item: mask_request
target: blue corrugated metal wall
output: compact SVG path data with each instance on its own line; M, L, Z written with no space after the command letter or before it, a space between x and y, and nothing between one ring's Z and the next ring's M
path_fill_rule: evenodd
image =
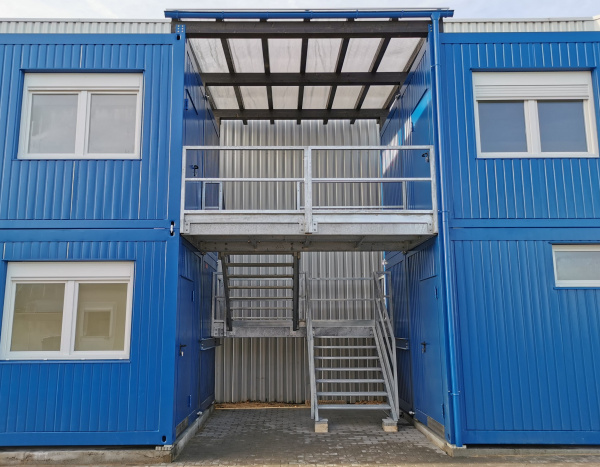
M600 289L558 289L554 284L551 243L600 243L600 160L572 158L542 159L476 159L471 70L569 70L592 69L597 123L600 109L599 93L600 33L501 33L495 34L441 34L445 153L449 160L451 191L451 233L457 305L463 440L466 444L517 443L600 444L600 348L599 331Z
M7 261L131 260L135 262L130 359L122 361L0 361L0 445L50 445L169 444L173 442L173 406L175 379L175 322L173 308L177 300L177 275L179 244L180 175L182 138L184 43L175 35L18 34L1 36L0 41L0 240L3 249L0 267L0 295L4 294ZM24 71L33 72L66 72L138 71L144 74L142 153L141 160L121 160L37 161L16 159ZM174 235L170 234L171 221L175 230Z
M166 240L164 232L151 233L134 229L115 235L97 231L76 234L52 231L2 232L2 267L0 271L0 293L3 297L6 278L6 261L38 261L127 260L135 262L135 269L130 359L123 361L54 361L0 362L0 445L75 444L163 444L162 436L169 436L171 426L162 407L170 405L169 386L174 382L163 362L163 353L169 337L162 332L170 329L164 312L175 293L164 284L168 266L167 257L176 252L174 242ZM40 237L47 237L46 241L36 240Z
M447 388L444 341L445 337L439 274L440 253L438 239L434 238L410 252L386 252L387 269L391 274L393 301L393 315L396 337L408 339L409 350L397 349L399 376L399 394L403 411L415 411L415 417L424 424L431 426L431 418L443 426L448 440L451 434L449 417L445 417L444 407L447 407ZM395 104L382 132L382 144L433 145L434 104L431 94L432 81L429 43L426 42L407 81L407 87ZM402 151L391 163L386 174L392 176L429 176L429 166L421 154L413 151ZM408 186L408 206L412 208L431 209L431 195L430 186L416 186ZM384 204L398 203L396 187L384 191ZM423 352L420 343L427 341L427 350Z
M176 195L178 204L179 194L169 190L169 175L174 166L166 155L170 150L172 126L169 118L172 110L171 93L164 90L173 89L172 65L174 57L172 35L20 35L4 35L0 43L0 146L4 154L0 176L0 227L7 226L6 220L36 220L35 224L10 224L11 229L18 225L42 227L39 221L63 220L149 220L165 220L173 216L169 211L169 196ZM144 71L143 127L142 158L138 160L16 160L24 72L45 71ZM88 222L73 225L90 226Z
M176 364L176 391L174 403L174 429L183 422L183 427L195 420L198 411L206 409L214 400L215 368L215 349L201 350L200 340L211 337L212 285L212 277L217 268L216 255L212 254L201 255L190 243L182 239L179 254L179 292L177 311ZM183 115L183 144L191 146L202 145L218 145L217 127L214 121L189 49L186 52L184 87L186 103ZM186 171L190 172L193 165L198 165L202 171L196 175L218 176L218 163L215 157L205 158L217 163L204 165L201 151L194 151L186 162ZM201 190L199 184L196 190L189 190L190 184L186 188L186 208L200 208ZM183 355L179 352L181 344L186 346L181 348Z

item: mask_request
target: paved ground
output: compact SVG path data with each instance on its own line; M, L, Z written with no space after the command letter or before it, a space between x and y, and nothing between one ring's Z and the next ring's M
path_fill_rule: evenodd
M545 455L541 452L535 455L489 456L462 458L451 458L435 447L417 430L403 421L397 433L384 433L381 427L382 412L369 411L344 413L337 411L328 413L329 423L329 433L321 434L315 433L309 409L255 409L251 410L216 410L205 426L188 445L173 465L179 466L214 465L267 465L271 466L288 465L354 465L358 466L383 465L421 466L484 465L495 466L536 465L553 466L600 465L600 449L597 455Z

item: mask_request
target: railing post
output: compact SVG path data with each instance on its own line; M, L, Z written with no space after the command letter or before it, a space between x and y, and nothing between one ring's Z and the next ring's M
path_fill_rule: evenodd
M305 233L310 234L314 232L312 207L313 207L312 188L312 147L304 147L304 168L305 198L304 208L305 212Z
M438 218L437 195L436 165L436 160L433 146L429 148L430 171L432 199L433 222L432 227L433 233L438 233Z
M186 179L187 149L185 146L182 151L182 183L181 190L180 213L180 232L185 232L185 227L184 223L185 221L185 202L186 196L185 198L186 188Z
M300 282L299 278L300 274L299 266L300 258L300 253L296 251L293 255L293 296L292 300L293 304L292 314L293 322L293 331L297 331L299 328L299 294Z

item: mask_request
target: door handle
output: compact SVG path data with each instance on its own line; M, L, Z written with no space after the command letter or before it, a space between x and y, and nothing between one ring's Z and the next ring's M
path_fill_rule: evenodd
M179 352L180 356L183 356L184 354L183 348L187 347L188 346L184 344L180 344L179 347Z
M423 341L424 342L421 342L422 349L422 353L426 353L427 342Z

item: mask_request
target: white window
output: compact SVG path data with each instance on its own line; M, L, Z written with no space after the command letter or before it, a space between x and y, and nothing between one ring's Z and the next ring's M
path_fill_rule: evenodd
M600 287L600 244L583 244L579 245L552 245L555 277L555 283L557 287Z
M78 158L101 159L134 159L140 157L142 98L142 73L26 73L24 82L18 158L25 159L71 159Z
M473 72L477 149L477 154L479 158L580 157L598 157L597 129L595 117L591 73L586 71L567 72Z
M0 346L0 358L11 360L82 359L129 359L133 272L133 262L13 262L8 264Z

